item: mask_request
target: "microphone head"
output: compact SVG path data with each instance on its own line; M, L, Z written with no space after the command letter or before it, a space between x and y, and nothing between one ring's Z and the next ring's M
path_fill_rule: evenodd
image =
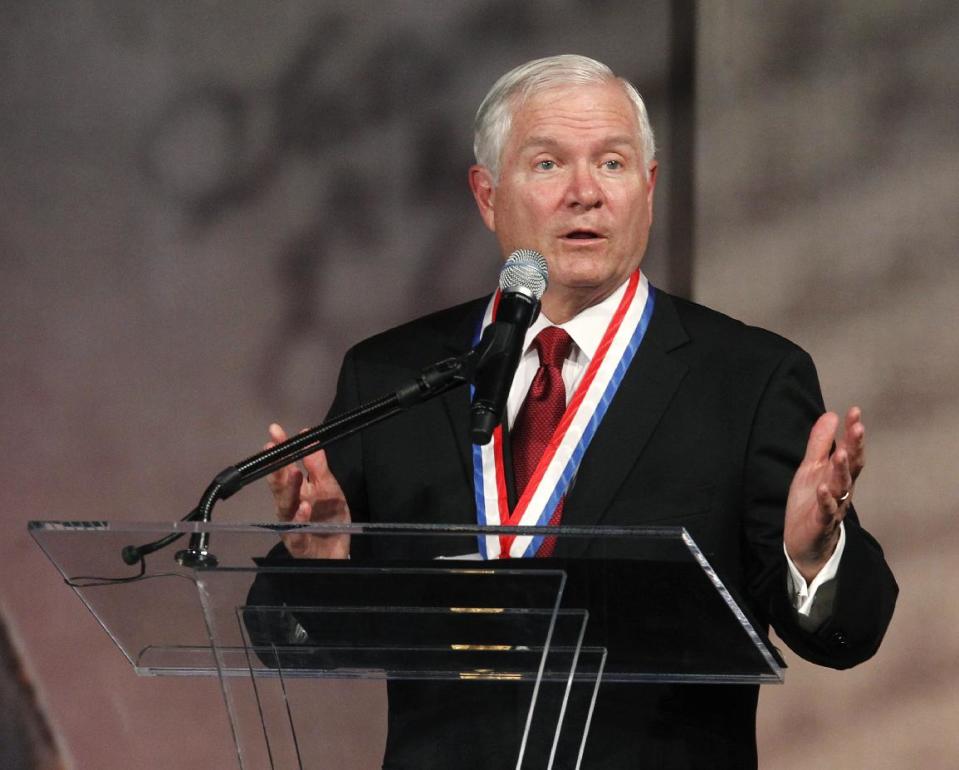
M513 252L505 262L500 274L499 285L501 291L505 292L509 291L514 292L518 290L524 293L530 293L537 302L541 299L547 287L548 277L548 270L547 263L543 255L536 251L527 249L520 249Z

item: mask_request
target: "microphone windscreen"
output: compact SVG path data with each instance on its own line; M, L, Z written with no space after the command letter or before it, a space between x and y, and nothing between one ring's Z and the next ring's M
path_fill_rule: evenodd
M536 301L541 299L547 287L548 269L546 261L542 254L536 251L528 249L520 249L513 252L505 262L500 274L499 284L501 291L514 290L521 287L525 289L531 293Z

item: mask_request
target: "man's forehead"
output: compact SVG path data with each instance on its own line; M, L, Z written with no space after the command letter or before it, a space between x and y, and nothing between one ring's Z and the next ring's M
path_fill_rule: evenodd
M597 145L606 150L625 152L640 151L639 140L637 134L617 133L606 133L599 131L594 136L589 138L590 145ZM531 134L524 137L518 137L520 141L517 149L519 153L543 150L549 151L562 149L571 142L564 137L543 133L545 134ZM576 144L582 144L583 137L577 139Z
M532 143L547 144L568 133L588 133L607 136L608 140L626 144L635 144L640 132L635 108L625 90L617 81L604 83L570 84L557 85L513 102L510 139L525 146Z

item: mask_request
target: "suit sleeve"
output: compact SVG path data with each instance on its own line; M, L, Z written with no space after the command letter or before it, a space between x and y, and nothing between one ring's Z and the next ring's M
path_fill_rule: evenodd
M782 546L785 505L791 479L804 454L806 442L813 423L824 411L818 379L811 357L799 348L791 348L773 369L757 407L746 456L744 487L744 537L747 589L755 606L793 651L816 664L845 669L866 660L876 652L892 616L898 588L877 541L861 526L856 511L851 507L845 519L846 544L836 581L836 594L831 617L815 631L803 631L787 593L787 565Z

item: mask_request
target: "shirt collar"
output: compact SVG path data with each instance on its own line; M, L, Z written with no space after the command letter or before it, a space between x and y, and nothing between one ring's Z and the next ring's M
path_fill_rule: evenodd
M549 326L557 325L568 333L574 342L576 351L588 361L593 358L616 310L625 293L629 281L628 277L612 294L602 301L585 309L564 324L554 324L541 312L527 332L524 344L524 354L530 350L533 340L540 331Z

